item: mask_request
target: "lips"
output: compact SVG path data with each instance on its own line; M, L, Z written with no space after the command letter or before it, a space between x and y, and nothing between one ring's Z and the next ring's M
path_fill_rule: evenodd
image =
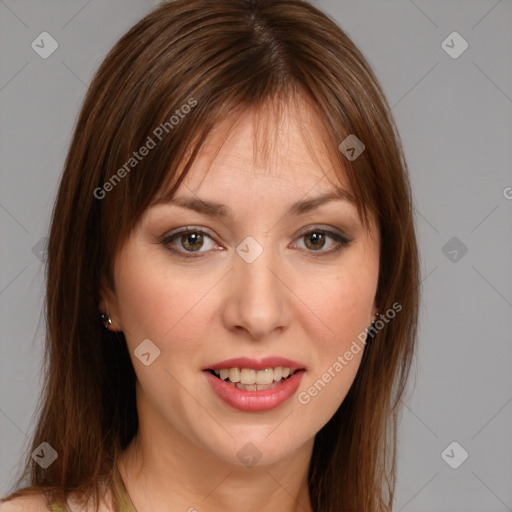
M204 368L202 370L219 370L227 368L245 368L257 370L263 370L267 368L284 367L289 368L294 371L299 370L306 369L305 365L299 362L287 358L272 356L258 360L246 357L234 358L218 362Z
M276 386L270 389L250 391L238 388L226 382L212 374L207 369L202 372L204 377L209 384L211 389L224 403L232 408L245 412L262 412L269 411L278 407L288 401L296 392L300 384L305 371L301 370L296 371L293 375L277 384Z
M277 356L271 356L259 360L245 357L223 360L203 368L202 373L213 391L224 403L233 408L246 412L259 412L268 411L281 405L295 394L306 370L305 365L300 362ZM272 369L271 373L262 376L264 381L272 378L272 371L278 374L273 383L268 382L259 383L261 373L265 374L268 369ZM253 381L256 376L256 385L239 381ZM227 376L221 376L223 372L227 373L228 369L230 374L228 379L224 380ZM244 377L244 372L253 373ZM229 381L234 378L237 383Z

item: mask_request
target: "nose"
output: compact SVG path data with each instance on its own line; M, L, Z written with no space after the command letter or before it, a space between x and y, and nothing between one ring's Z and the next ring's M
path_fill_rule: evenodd
M276 332L284 331L289 324L291 316L291 311L289 301L289 291L283 283L282 268L277 258L273 256L271 250L267 249L253 262L249 263L235 253L234 258L234 268L229 274L229 282L222 314L224 324L229 330L243 332L254 340L263 339Z

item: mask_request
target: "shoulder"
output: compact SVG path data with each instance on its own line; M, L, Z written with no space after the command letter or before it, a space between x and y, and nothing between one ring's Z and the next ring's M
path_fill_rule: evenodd
M41 493L37 495L17 497L7 501L0 501L0 512L78 512L87 511L91 512L96 509L91 504L84 504L78 500L73 492L68 497L67 506L65 507L49 503L45 495ZM113 508L103 500L97 512L113 512Z
M42 495L36 495L32 496L17 497L7 501L0 501L0 512L47 512L51 510L50 506L48 504L46 497Z

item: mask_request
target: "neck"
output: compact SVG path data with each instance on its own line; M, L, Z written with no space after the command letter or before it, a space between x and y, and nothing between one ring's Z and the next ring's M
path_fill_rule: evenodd
M308 441L287 457L271 464L247 466L230 464L184 438L176 439L176 431L172 436L172 443L164 437L154 437L140 424L139 433L121 456L118 467L130 497L137 512L158 510L163 512L181 510L189 512L239 510L250 512L313 512L308 489L308 472L314 440Z

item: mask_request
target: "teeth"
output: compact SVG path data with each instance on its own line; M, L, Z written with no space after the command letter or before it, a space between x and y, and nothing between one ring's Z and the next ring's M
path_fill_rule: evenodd
M264 385L260 385L254 384L250 385L246 385L239 383L233 384L229 381L225 381L230 385L237 387L238 389L242 389L248 391L256 391L270 389L275 387L279 385L279 382L272 382L272 384Z
M256 375L255 378L256 384L261 385L271 384L274 380L273 375L273 369L270 368L256 371Z
M241 379L240 370L239 368L233 368L229 369L229 380L234 383L240 382Z
M246 368L233 368L217 370L214 370L215 374L224 380L227 380L233 383L237 383L248 386L255 385L270 385L274 382L278 382L282 379L286 378L294 373L290 368L282 367L276 367L274 368L267 368L263 370L257 370Z
M253 369L248 369L242 368L244 369L240 369L240 382L243 384L247 385L251 385L256 383L256 371Z

